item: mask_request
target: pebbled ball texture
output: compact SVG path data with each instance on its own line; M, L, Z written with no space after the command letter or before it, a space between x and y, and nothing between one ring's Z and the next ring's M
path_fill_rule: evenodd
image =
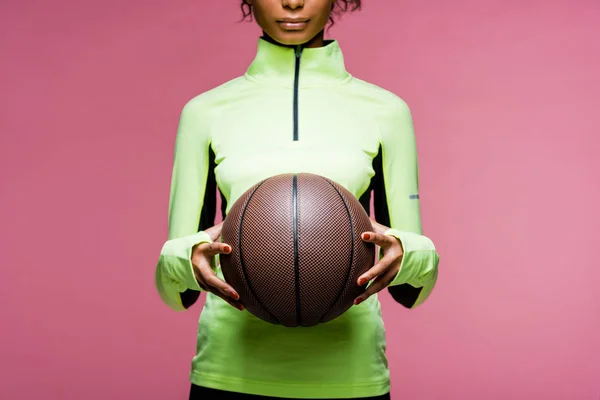
M301 173L277 175L263 180L248 190L234 203L223 223L221 240L231 245L232 253L220 256L221 267L225 280L237 290L247 311L264 321L289 327L310 326L330 321L344 313L352 306L353 300L365 290L365 286L358 286L356 282L359 276L373 265L375 254L375 245L362 241L360 233L372 230L370 219L360 203L348 190L328 179L315 174Z

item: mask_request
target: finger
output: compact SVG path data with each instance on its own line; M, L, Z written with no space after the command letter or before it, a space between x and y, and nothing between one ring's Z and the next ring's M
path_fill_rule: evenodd
M392 261L385 257L383 257L372 267L358 278L357 283L359 286L363 286L363 285L377 277L386 271L389 267Z
M366 300L371 296L376 293L386 288L393 279L395 275L395 270L391 269L384 274L377 277L370 286L366 289L364 293L359 296L354 300L354 304L358 305Z
M207 287L215 289L227 297L235 300L239 300L239 295L232 286L223 280L221 280L211 268L209 262L201 262L198 266L199 271Z
M232 250L231 246L225 243L214 242L212 243L207 243L203 244L203 246L198 248L198 251L202 252L205 256L209 257L213 257L217 254L229 254Z
M212 289L208 290L209 292L215 295L223 300L233 307L243 312L244 308L244 307L242 303L238 301L236 301L229 297L223 294L214 288L210 288Z
M197 281L200 287L203 291L207 291L210 289L209 288L201 274L198 270L196 266L194 269L194 273Z
M245 310L244 309L243 305L238 301L233 300L231 297L227 296L222 293L217 289L208 285L197 267L194 270L199 285L203 291L212 293L219 297L225 301L232 306L241 311Z
M198 265L199 264L197 260L197 258L192 258L192 262L193 270L196 280L202 291L208 291L209 289L208 285L207 285Z
M384 248L389 246L391 244L390 237L387 235L375 232L368 231L362 233L361 237L363 241L373 243L379 246Z

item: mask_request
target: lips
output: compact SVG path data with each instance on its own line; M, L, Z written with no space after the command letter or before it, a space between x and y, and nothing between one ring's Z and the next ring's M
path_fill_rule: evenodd
M308 25L308 19L298 18L287 18L276 21L282 30L290 32L296 31L297 32L303 31Z
M277 20L277 22L282 23L289 23L293 24L300 23L305 23L309 21L309 19L293 18L284 18L286 19L281 19Z

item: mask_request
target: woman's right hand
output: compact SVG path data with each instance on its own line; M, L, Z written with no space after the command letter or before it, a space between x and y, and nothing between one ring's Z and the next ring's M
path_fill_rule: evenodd
M233 287L218 277L211 267L211 259L218 254L229 254L231 251L231 246L217 241L221 234L222 222L204 231L210 236L213 243L203 243L193 246L191 260L196 278L202 290L213 293L224 300L231 305L241 311L245 308L239 301L239 295Z

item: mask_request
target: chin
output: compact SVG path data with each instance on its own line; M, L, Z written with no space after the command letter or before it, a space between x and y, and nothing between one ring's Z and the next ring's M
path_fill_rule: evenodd
M317 35L311 35L304 31L294 31L290 32L286 31L281 31L276 34L270 35L272 39L281 44L287 46L292 46L301 45L309 42Z
M286 46L295 46L304 44L308 42L309 40L290 39L288 40L275 40L279 43Z

